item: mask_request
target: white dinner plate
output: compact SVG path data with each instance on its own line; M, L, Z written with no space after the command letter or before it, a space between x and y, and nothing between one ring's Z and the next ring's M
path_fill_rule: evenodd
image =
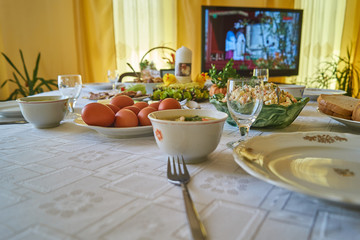
M4 117L15 118L21 117L22 118L23 116L20 109L19 104L15 101L6 101L4 102L0 102L0 115Z
M360 121L358 121L350 120L334 116L323 113L322 111L318 109L318 113L319 112L339 122L344 124L349 127L355 129L360 130Z
M108 82L98 82L96 83L90 83L84 84L84 86L91 89L92 90L96 91L111 90L112 88L112 83Z
M282 133L263 136L256 136L244 142L234 149L233 154L235 161L246 171L255 177L280 187L312 196L321 199L351 205L360 206L360 193L359 189L360 175L360 136L352 134L328 132L298 132L296 133Z
M310 97L308 98L312 101L316 101L320 94L338 94L342 95L346 93L346 91L340 90L327 89L313 88L305 88L303 95L303 97Z
M102 134L108 137L117 138L130 138L144 136L149 136L153 134L153 130L152 126L147 126L127 127L119 128L113 127L109 127L91 126L86 124L81 118L74 119L74 123L79 126L86 127L94 130L101 134Z
M146 99L150 97L150 95L142 95L144 96L136 97L131 98L135 101L140 101Z

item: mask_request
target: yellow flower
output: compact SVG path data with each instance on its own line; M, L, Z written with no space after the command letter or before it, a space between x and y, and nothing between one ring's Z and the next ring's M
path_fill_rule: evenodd
M209 76L208 77L208 73L207 73L201 72L203 73L198 74L194 80L193 81L193 82L197 82L200 86L201 87L203 87L205 83Z
M176 79L175 75L167 73L167 75L166 73L163 77L163 81L165 86L168 86L172 84L176 83Z

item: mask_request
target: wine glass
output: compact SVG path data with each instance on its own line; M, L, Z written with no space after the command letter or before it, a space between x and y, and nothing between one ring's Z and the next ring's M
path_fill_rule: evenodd
M58 87L60 92L62 96L69 98L68 103L68 108L69 112L66 118L71 119L76 118L77 116L74 111L75 104L80 95L82 88L82 79L81 75L75 74L71 74L67 75L58 75Z
M115 69L111 69L107 71L107 75L108 79L112 85L112 90L115 91L116 91L116 85L119 79L120 75L120 71Z
M269 78L269 69L260 69L256 68L254 69L253 70L253 76L263 80L264 83L268 82Z
M240 144L240 143L248 138L249 131L251 126L255 121L261 110L263 105L263 99L264 85L262 79L251 77L253 78L230 79L228 80L227 89L227 94L226 96L228 109L231 116L236 123L239 128L241 137L240 140L227 143L228 148L233 148Z

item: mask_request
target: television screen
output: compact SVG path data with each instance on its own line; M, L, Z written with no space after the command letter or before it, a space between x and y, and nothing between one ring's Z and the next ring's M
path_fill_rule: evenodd
M287 9L255 8L231 7L209 6L202 6L202 57L201 61L202 67L202 72L207 72L211 67L213 63L218 70L223 68L230 59L234 59L234 66L242 76L251 76L253 68L269 68L269 76L293 76L298 74L302 19L303 10Z

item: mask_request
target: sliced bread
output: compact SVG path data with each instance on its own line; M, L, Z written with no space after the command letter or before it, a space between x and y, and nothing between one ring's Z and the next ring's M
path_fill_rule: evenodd
M341 115L334 112L330 110L323 106L324 105L319 104L318 107L319 111L321 111L321 112L331 116L347 119L349 119L350 121L351 117L352 116Z
M355 107L353 112L352 115L351 119L355 121L360 121L360 101Z
M326 109L331 111L337 115L351 117L356 105L360 102L360 99L353 98L348 96L335 94L333 95L326 94L322 94L318 97L317 101L321 109Z

